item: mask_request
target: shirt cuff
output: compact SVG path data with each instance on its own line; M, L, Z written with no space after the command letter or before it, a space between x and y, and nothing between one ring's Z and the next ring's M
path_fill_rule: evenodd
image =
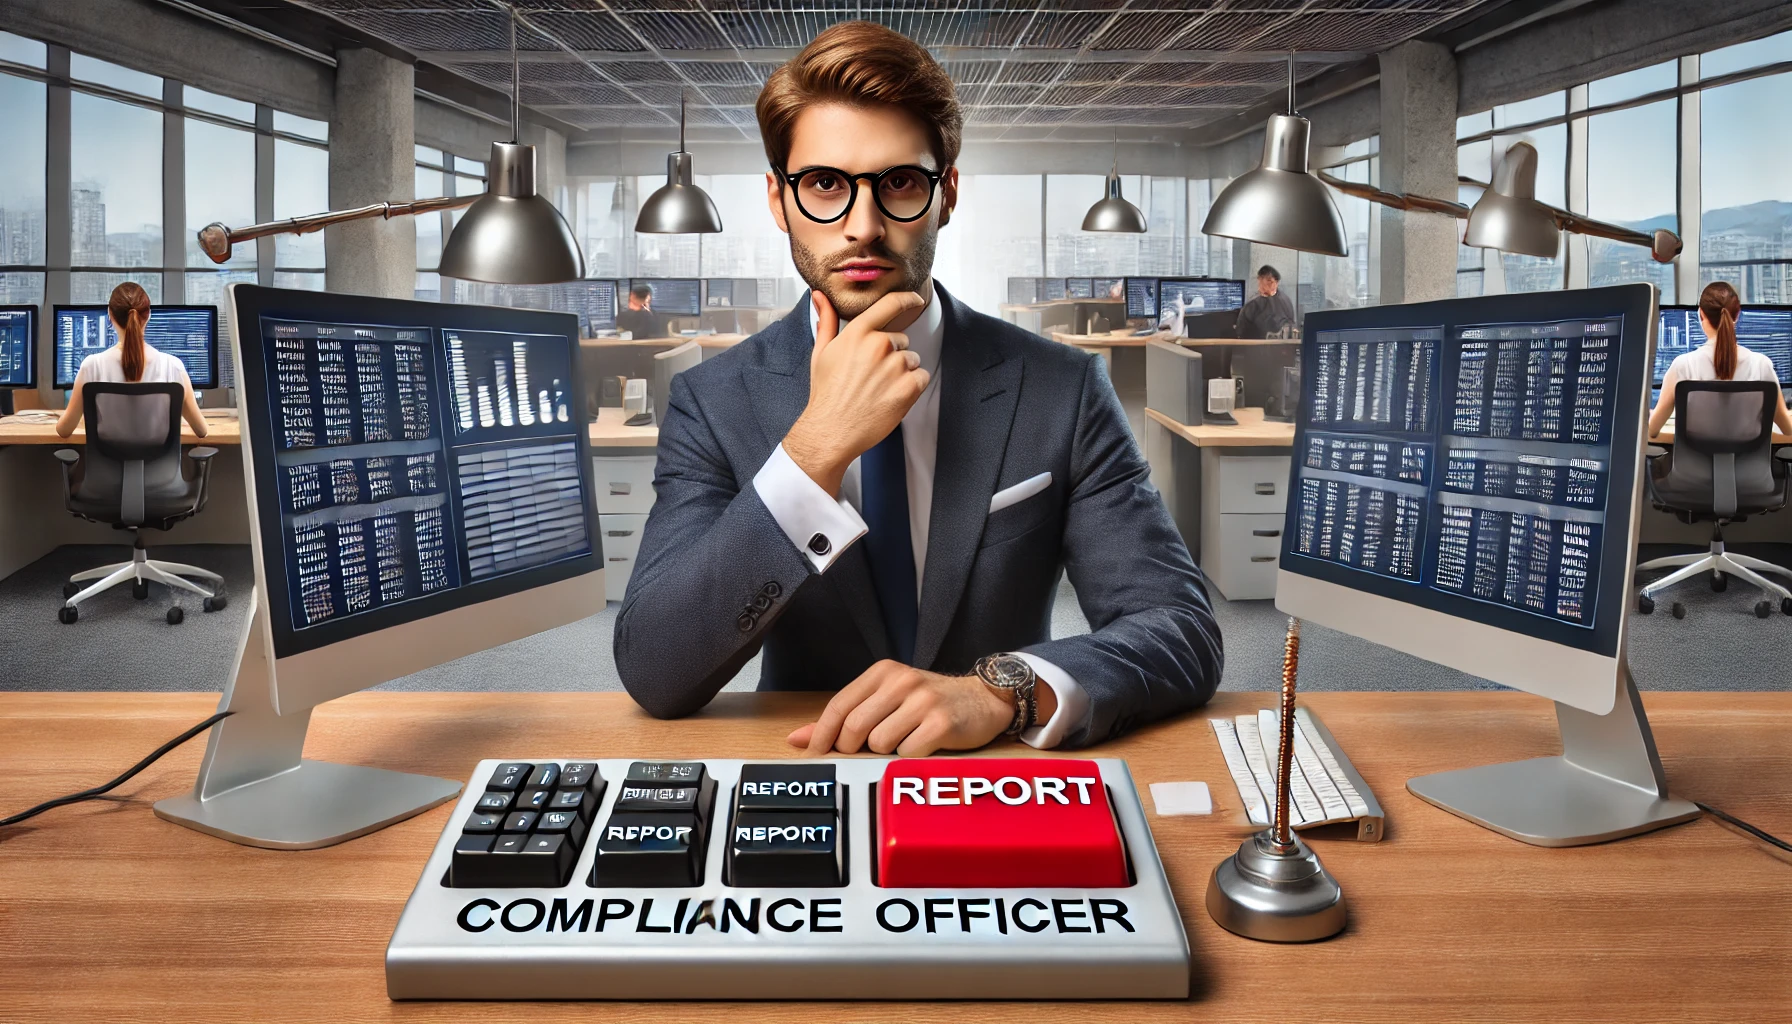
M1023 730L1019 736L1023 742L1037 749L1053 749L1060 745L1073 726L1081 724L1090 712L1091 706L1087 693L1068 673L1049 661L1024 652L1018 652L1017 656L1029 664L1040 681L1051 687L1057 699L1057 707L1052 717L1046 722Z
M797 466L780 444L754 478L754 487L762 502L791 542L809 561L817 573L825 572L850 545L869 531L865 522L845 499L834 499Z

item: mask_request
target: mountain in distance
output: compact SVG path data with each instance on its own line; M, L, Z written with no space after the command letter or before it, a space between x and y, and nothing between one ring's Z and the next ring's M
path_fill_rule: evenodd
M1742 206L1720 208L1704 212L1701 222L1702 232L1708 236L1741 230L1765 237L1778 238L1782 232L1792 227L1792 202L1767 200ZM1645 220L1619 223L1624 227L1643 232L1652 232L1659 229L1677 230L1677 217L1673 214L1662 214Z

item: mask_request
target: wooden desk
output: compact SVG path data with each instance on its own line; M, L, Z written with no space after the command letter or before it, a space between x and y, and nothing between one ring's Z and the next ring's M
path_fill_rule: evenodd
M1314 945L1257 944L1214 925L1202 902L1210 872L1243 838L1226 816L1161 818L1152 811L1149 782L1204 779L1224 811L1238 802L1209 725L1197 715L1158 725L1090 752L1128 759L1191 942L1194 996L1189 1002L1036 1004L393 1004L385 996L383 951L452 804L339 847L286 853L236 846L156 819L149 804L191 786L205 743L189 742L103 800L64 808L0 832L0 1006L7 1021L718 1021L1251 1021L1783 1021L1792 1002L1792 867L1755 842L1705 819L1607 845L1551 850L1522 845L1420 802L1403 789L1412 775L1559 751L1552 706L1522 693L1332 693L1305 696L1356 764L1389 815L1385 842L1315 841L1346 895L1351 924L1341 937ZM791 757L782 736L817 713L827 694L722 694L704 713L675 723L650 719L621 694L359 693L316 709L308 756L464 779L479 758L632 756ZM0 693L0 810L10 812L103 780L215 709L216 694ZM1679 796L1711 803L1776 835L1792 834L1792 694L1646 693L1669 784ZM1232 715L1271 705L1271 693L1223 694L1201 714Z
M1671 416L1659 434L1649 438L1647 443L1653 444L1670 445L1674 444L1675 432L1675 422ZM1781 432L1776 426L1773 432L1772 443L1777 445L1786 444L1792 444L1792 436Z
M634 426L625 426L626 416L620 407L603 407L598 410L598 419L589 425L590 444L596 448L657 448L658 425Z
M78 426L72 436L65 439L56 433L54 422L41 422L23 419L15 415L0 418L0 445L81 445L85 439L85 424ZM189 445L230 446L241 445L240 424L236 417L214 418L207 417L208 435L202 439L197 437L183 421L182 428L182 444Z
M1058 342L1088 348L1142 347L1159 340L1173 341L1185 347L1199 348L1228 346L1237 347L1298 346L1300 339L1170 338L1158 334L1136 336L1131 329L1099 334L1079 334L1057 331L1052 332L1051 339Z
M1229 600L1273 599L1295 425L1264 420L1263 408L1247 407L1233 410L1237 425L1183 424L1154 409L1147 409L1146 448L1152 478L1190 551L1214 588Z
M1188 425L1180 423L1155 410L1147 409L1146 414L1151 420L1161 425L1177 436L1201 448L1216 447L1292 447L1295 429L1293 422L1266 421L1263 408L1249 407L1234 410L1233 416L1239 421L1236 426L1218 425Z
M581 347L597 349L611 349L646 348L665 349L675 347L689 341L697 341L703 349L725 349L737 344L748 336L743 334L718 334L649 339L585 338L580 340Z

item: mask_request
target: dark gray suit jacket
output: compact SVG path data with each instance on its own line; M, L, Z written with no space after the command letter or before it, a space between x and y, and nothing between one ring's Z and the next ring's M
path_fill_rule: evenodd
M1092 700L1088 720L1071 724L1064 746L1083 746L1207 702L1221 677L1222 647L1204 581L1159 497L1099 357L1040 337L962 306L942 290L944 334L936 475L915 653L915 666L952 675L970 672L976 658L993 652L1024 651L1046 659L1074 677ZM819 575L766 509L751 482L808 403L812 339L806 294L787 318L674 379L659 437L656 498L614 633L614 655L623 684L644 709L658 717L682 716L703 707L763 646L761 690L834 690L891 653L862 544L855 544ZM1053 641L1049 623L1058 581L1066 569L1094 633ZM990 515L992 494L1049 470L1050 489Z

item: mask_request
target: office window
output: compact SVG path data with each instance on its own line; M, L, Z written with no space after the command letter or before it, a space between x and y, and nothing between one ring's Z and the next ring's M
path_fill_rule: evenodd
M935 277L955 298L988 315L998 315L1000 305L1007 302L1007 277L1045 275L1042 246L1041 201L1042 175L961 174L958 204L949 223L939 231L935 262Z
M329 210L328 191L328 151L317 147L277 138L274 143L274 218L279 219ZM313 232L301 235L282 234L275 237L275 264L277 269L314 270L325 266L324 232Z
M1045 184L1046 260L1045 276L1122 276L1142 274L1140 236L1132 234L1082 231L1081 224L1090 207L1105 195L1105 176L1084 174L1047 174ZM1143 210L1149 200L1140 175L1121 175L1123 196Z
M45 274L41 272L7 272L0 275L0 304L40 304L44 301L45 287Z
M1566 124L1558 124L1517 135L1497 136L1492 140L1494 159L1502 159L1509 145L1520 140L1530 142L1538 151L1535 198L1544 203L1559 207L1566 207L1566 177L1568 128ZM1564 287L1565 262L1561 257L1559 234L1557 256L1543 258L1505 253L1501 253L1506 293L1548 291Z
M1458 244L1457 253L1457 296L1462 297L1476 297L1485 293L1488 250ZM1458 146L1458 176L1485 183L1491 179L1491 157L1493 145L1489 139ZM1471 207L1482 195L1483 189L1465 185L1458 185L1457 201ZM1456 229L1460 243L1466 230L1466 221L1458 220Z
M131 272L73 272L70 276L70 301L77 304L108 303L112 291L117 285L129 281L139 284L154 304L163 300L162 275L159 271L135 271Z
M722 233L702 236L700 244L701 277L768 278L797 278L797 272L791 260L788 236L779 230L768 208L764 173L700 175L699 182L716 204L724 229Z
M1492 129L1502 129L1529 124L1550 118L1563 116L1566 112L1566 91L1551 93L1525 100L1496 106L1491 111Z
M255 223L256 154L254 132L188 118L185 127L185 234L186 266L204 271L216 267L200 248L196 232L215 221L236 227ZM257 247L254 241L235 244L227 267L251 270L257 265Z
M626 238L633 223L628 212L635 207L627 194L631 179L601 178L587 181L574 191L574 227L584 251L588 276L600 278L620 278L628 276L625 264Z
M1139 272L1174 275L1186 273L1187 193L1185 179L1178 177L1146 177L1140 199L1136 200L1146 215L1148 231L1144 236L1133 236L1139 243Z
M1229 183L1231 179L1189 179L1188 184L1188 204L1187 273L1192 276L1235 277L1232 271L1233 240L1226 238L1206 235L1201 231L1214 200Z
M160 267L162 263L162 114L158 111L77 91L71 96L71 265L78 267Z
M1612 76L1589 83L1588 104L1593 107L1622 102L1642 96L1675 88L1678 83L1678 62L1672 60Z
M310 119L277 110L272 112L272 128L277 133L317 142L327 143L329 139L328 122Z
M325 274L320 271L306 271L302 272L286 271L277 271L273 276L273 287L315 291L325 291Z
M1367 306L1377 304L1379 289L1379 207L1367 200L1343 194L1334 190L1332 194L1344 223L1349 253L1341 258L1302 252L1298 258L1298 286L1295 290L1299 311ZM1332 175L1345 181L1375 185L1379 177L1379 157L1374 156L1329 169ZM1346 156L1365 151L1361 143L1346 149Z
M73 81L90 83L160 101L163 93L163 80L159 77L78 53L70 53L70 77Z
M1792 303L1792 172L1792 135L1766 126L1767 112L1792 110L1792 74L1779 74L1705 90L1702 100L1700 149L1702 234L1699 244L1702 284L1723 279L1735 285L1744 303Z
M444 168L444 152L439 149L415 144L414 148L416 163L431 166L438 168Z
M250 125L255 123L255 104L205 91L191 86L183 86L183 105L190 110L205 112Z
M486 167L485 162L456 156L453 159L453 170L460 174L476 177L483 180L486 174Z
M425 213L409 218L414 222L416 234L416 264L419 271L432 271L438 266L444 239L442 213ZM415 168L414 193L418 199L438 197L445 195L442 171L437 169L420 165Z
M1677 202L1677 102L1668 100L1591 116L1588 120L1587 176L1588 216L1644 232L1664 229L1678 231ZM1587 242L1589 257L1588 284L1595 287L1636 282L1656 283L1664 302L1675 302L1674 266L1653 261L1647 248L1589 236Z
M632 232L635 210L631 210L627 222L633 238L633 262L630 276L649 277L699 277L699 236L695 234L664 235ZM656 176L640 176L633 178L634 195L643 200L667 182L664 174Z
M5 32L0 32L0 61L41 69L46 66L47 56L47 47L43 42Z
M1792 61L1792 31L1789 31L1712 51L1700 56L1700 78L1713 78L1770 64Z
M1457 117L1457 138L1461 139L1485 133L1493 130L1492 110L1487 110L1479 113Z
M46 261L46 88L43 83L0 73L0 142L7 155L7 172L0 175L0 265L42 267Z
M414 286L414 299L421 301L442 301L442 279L438 273L419 271L416 276L416 282Z

